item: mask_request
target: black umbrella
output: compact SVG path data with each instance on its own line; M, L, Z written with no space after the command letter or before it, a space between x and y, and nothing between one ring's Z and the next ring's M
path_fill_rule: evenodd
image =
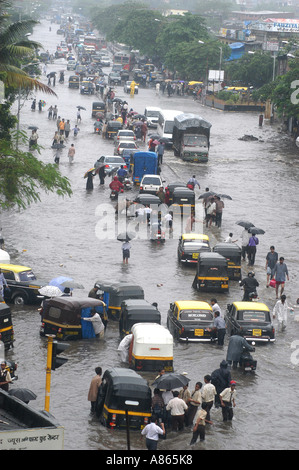
M132 232L122 232L117 236L117 240L120 241L128 241L135 238L136 236L136 234Z
M163 137L158 137L159 142L162 143L168 143L169 142L169 138Z
M9 395L15 396L24 402L27 403L31 400L35 400L37 396L30 390L26 388L17 388L15 389L13 388L8 391Z
M221 198L225 198L231 200L232 200L232 197L228 195L224 194L218 194L216 193L215 195Z
M177 388L182 387L188 384L190 380L189 378L184 375L176 373L165 373L155 380L152 385L159 389L170 390Z
M265 231L263 229L255 227L256 226L253 226L249 228L248 231L249 233L256 234L265 234Z
M206 192L200 195L198 199L205 199L211 196L215 196L217 194L214 192L210 191L206 191Z
M36 130L39 128L36 126L29 126L28 129L32 130Z
M86 108L81 106L77 106L78 110L82 110L80 109L85 110L86 110Z
M58 143L54 143L51 147L51 148L56 149L60 149L65 148L65 145L63 144Z
M159 134L150 134L147 136L153 139L160 139L160 138Z
M113 99L113 102L121 102L122 104L123 100L117 97Z
M236 224L245 228L245 229L249 229L249 228L254 226L254 224L248 221L246 221L240 220L236 222Z
M53 77L58 73L56 72L49 72L51 73L47 74L47 78L52 77Z

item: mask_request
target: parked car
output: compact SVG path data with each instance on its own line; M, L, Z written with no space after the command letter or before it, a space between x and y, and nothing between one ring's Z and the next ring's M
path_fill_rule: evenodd
M97 161L94 166L96 168L102 165L103 163L105 166L105 173L109 175L113 172L113 170L117 171L118 167L119 169L122 164L126 169L126 164L124 160L121 156L101 156Z
M114 72L111 72L108 77L108 84L111 85L121 85L121 77L118 73Z
M139 189L141 193L147 193L156 194L159 189L159 188L163 186L163 182L162 178L158 175L152 174L147 174L143 176L143 177L140 184L140 188Z
M228 305L226 310L225 319L227 327L227 331L229 335L240 334L248 341L263 342L275 342L275 331L271 317L270 311L266 304L259 302L251 302L241 301L239 302L234 302Z
M119 130L115 138L115 142L124 141L135 141L136 139L136 137L134 131L126 129L123 129Z
M205 251L211 251L209 241L209 237L204 234L186 233L188 234L182 234L179 240L177 254L178 252L178 258L179 262L186 264L194 264L196 265L198 257L200 252Z
M133 141L124 140L116 143L114 150L114 155L121 155L121 152L125 149L130 149L135 150L138 148L136 143Z
M7 282L9 289L5 289L4 294L4 300L9 303L14 303L15 305L32 304L36 304L41 302L42 298L38 291L44 284L37 282L36 277L31 268L19 265L5 264L0 264L0 268Z
M130 88L132 81L126 81L125 85L124 86L124 92L126 93L130 93ZM137 83L135 86L135 94L138 94L139 90Z
M175 339L185 342L210 342L212 338L210 329L213 327L213 314L211 306L207 302L197 301L177 301L170 304L170 307L168 311L167 322L167 326Z

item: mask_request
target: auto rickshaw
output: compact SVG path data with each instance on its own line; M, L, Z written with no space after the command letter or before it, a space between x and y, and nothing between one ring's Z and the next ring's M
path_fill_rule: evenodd
M62 296L53 298L44 301L41 313L41 322L40 335L45 336L49 334L55 335L58 340L74 340L95 338L95 334L91 321L84 320L83 318L88 318L93 316L96 311L105 323L106 318L105 303L101 300L90 298L75 298L71 296Z
M80 79L78 75L71 75L69 78L69 88L72 88L79 89L80 83Z
M215 252L201 252L199 255L197 265L197 272L195 278L193 282L193 287L199 291L214 292L228 292L229 288L228 263L225 257Z
M171 205L173 201L173 195L174 189L178 187L182 188L186 188L186 183L180 182L172 182L174 183L169 183L165 189L165 190L168 189L169 191L169 205Z
M134 370L122 368L111 368L106 370L103 376L101 384L98 391L98 395L96 405L96 414L102 424L108 428L121 428L125 429L127 425L126 415L128 415L130 429L141 430L149 421L151 414L151 390L146 380L138 374Z
M103 101L99 101L97 102L93 102L92 105L92 117L96 117L96 115L99 111L100 112L104 114L105 114L106 109L105 104Z
M119 322L119 329L120 337L122 338L131 332L132 326L136 323L144 322L151 323L161 323L161 315L159 311L156 306L151 304L144 299L127 299L121 303L121 308Z
M167 372L173 372L173 338L168 329L161 325L156 323L135 323L132 328L132 340L129 352L129 362L132 369L140 371L158 371L163 369Z
M228 262L228 274L230 280L235 280L239 281L242 277L241 272L241 253L242 251L240 247L234 243L219 243L214 246L213 251L218 253L225 257Z
M14 333L12 321L11 311L9 307L3 300L1 296L0 297L0 339L4 344L6 350L13 347L14 337Z
M108 138L109 139L114 139L114 138L119 130L122 129L122 123L119 121L114 121L110 120L107 124L106 135Z
M195 192L185 187L177 187L173 189L172 200L172 206L171 206L173 214L179 214L183 215L185 210L185 216L189 213L194 216L195 214Z
M121 307L122 302L128 299L144 299L144 291L141 286L129 283L119 282L105 282L97 281L95 285L99 290L98 292L106 306L106 310L109 318L118 321L120 317Z

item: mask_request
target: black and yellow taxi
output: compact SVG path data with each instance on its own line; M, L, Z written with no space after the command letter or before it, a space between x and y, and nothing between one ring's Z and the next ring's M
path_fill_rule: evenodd
M207 302L199 301L194 301L185 300L181 301L176 301L170 304L170 307L168 311L167 322L167 327L175 339L182 342L210 342L212 338L210 329L212 328L214 319L213 318L213 314L211 306Z
M218 253L214 252L201 252L198 257L197 264L197 272L194 280L192 286L196 289L200 291L211 292L222 292L224 293L229 291L229 286L228 263L227 259L223 256Z
M182 234L179 240L177 253L179 262L186 264L194 264L196 265L198 257L200 252L205 251L211 251L209 240L209 236L204 234L186 233L187 234Z
M233 335L238 334L244 337L248 341L252 341L262 343L275 342L275 331L269 308L264 302L240 301L228 305L226 310L225 319L227 327L227 331L229 335Z
M6 264L0 264L0 271L3 273L9 288L4 290L4 300L9 303L12 303L16 305L33 304L41 303L42 297L39 293L39 289L45 284L38 282L35 275L30 267L20 265Z
M8 348L13 347L14 337L14 331L12 321L11 311L9 307L5 302L2 296L0 294L0 340L4 345L5 349L10 349Z

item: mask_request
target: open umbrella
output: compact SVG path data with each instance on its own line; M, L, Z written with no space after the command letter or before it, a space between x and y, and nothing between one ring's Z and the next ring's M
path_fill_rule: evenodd
M14 396L18 398L24 402L27 403L31 400L35 400L37 396L30 390L26 388L13 388L8 391L8 394Z
M121 102L122 104L123 100L120 98L117 97L113 99L113 102Z
M134 120L135 118L140 119L145 119L146 121L146 116L141 114L137 114L135 115L134 116Z
M53 77L58 73L56 72L49 72L51 73L47 74L47 78L52 77Z
M222 194L216 193L215 195L221 198L225 198L231 200L232 200L232 197L226 194Z
M84 178L87 178L89 173L95 170L94 166L93 168L91 168L84 174Z
M152 139L160 139L160 138L159 134L149 134L148 137L150 137Z
M86 108L81 106L77 106L78 110L86 110Z
M155 380L152 385L159 389L170 390L177 388L182 387L188 384L190 380L189 378L188 378L184 375L176 373L165 373Z
M52 285L46 285L48 286L44 286L38 290L41 295L48 297L55 297L60 296L64 293L62 291L59 287Z
M117 240L120 241L128 241L134 239L136 236L136 234L132 232L122 232L117 236Z
M83 285L78 283L73 280L66 280L62 282L61 285L62 286L65 288L76 289L84 289L84 287Z
M97 118L104 118L105 117L104 113L100 112L97 112L96 115Z
M63 276L59 276L57 277L52 279L49 283L50 286L56 286L60 288L60 290L64 291L64 288L68 287L71 288L84 288L81 284L75 283L75 281L71 278Z
M51 148L56 149L60 149L65 148L65 145L60 143L56 143L52 144Z
M236 222L236 224L245 228L245 229L249 229L249 228L254 226L254 224L248 221L246 221L240 220Z
M163 137L158 137L159 142L162 143L168 143L169 142L169 138Z
M251 226L248 230L249 233L256 234L265 234L265 231L263 229L255 227L254 225L252 228Z
M200 195L198 199L205 199L211 196L217 195L215 194L217 193L210 191L206 191L206 192Z
M32 130L36 130L39 128L36 126L29 126L28 129Z

